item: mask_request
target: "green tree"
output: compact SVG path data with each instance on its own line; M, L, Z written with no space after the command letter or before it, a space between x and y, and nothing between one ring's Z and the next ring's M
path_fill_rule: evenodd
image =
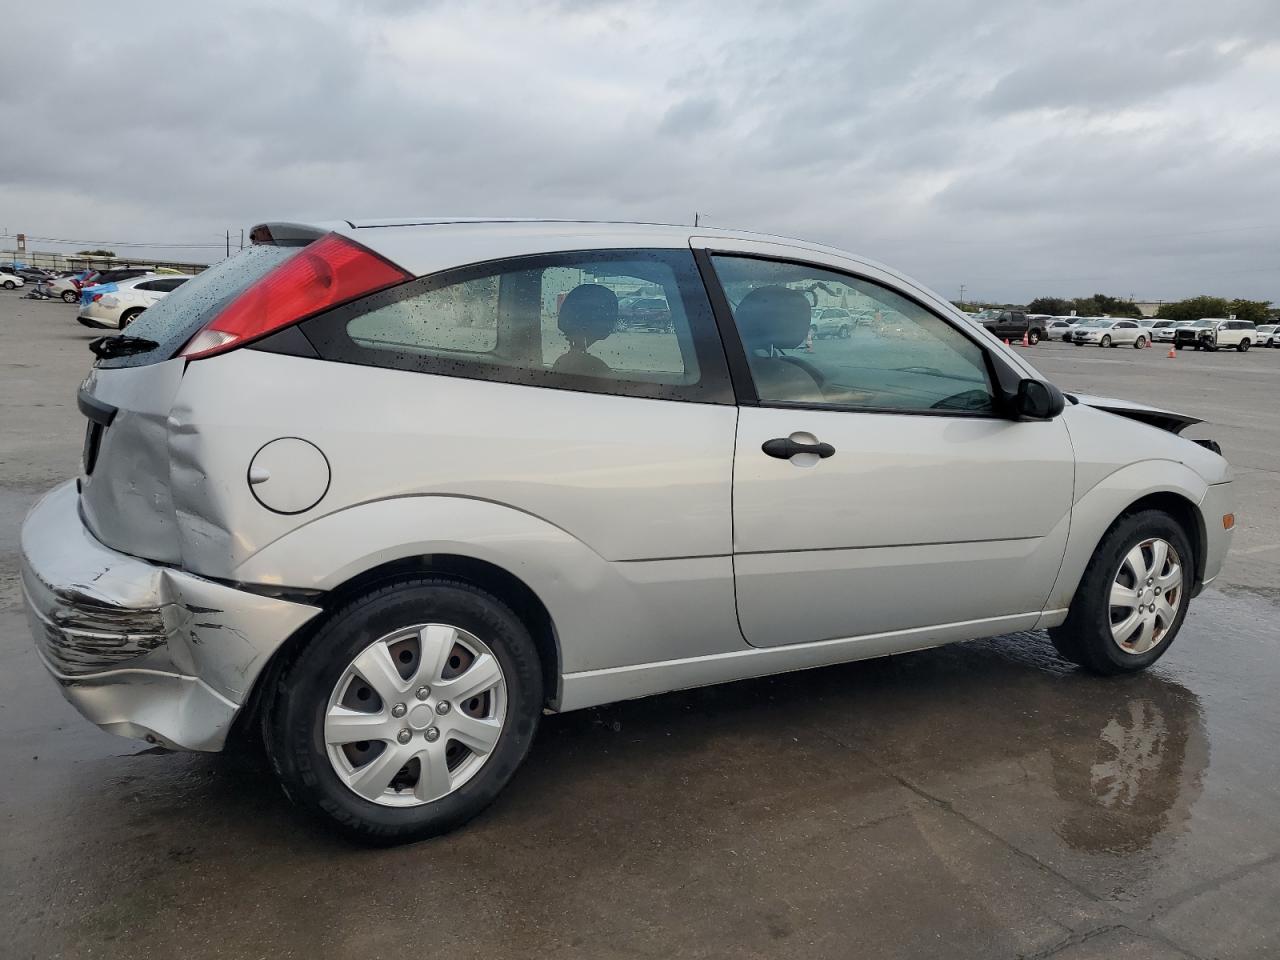
M1256 324L1261 324L1269 322L1271 311L1271 303L1267 301L1254 301L1239 299L1235 299L1230 302L1228 312L1235 315L1238 319L1250 321Z
M103 249L94 249L90 250L84 250L76 252L78 256L98 257L109 257L113 258L116 256L115 251Z
M1226 317L1231 311L1231 304L1224 298L1203 295L1172 303L1163 304L1157 314L1157 318L1173 320L1178 323L1189 323L1204 317Z
M1065 299L1056 297L1038 297L1030 302L1026 308L1026 312L1034 314L1044 314L1054 316L1068 315L1072 307L1071 302Z
M1089 316L1108 315L1114 317L1140 317L1142 312L1130 301L1095 292L1091 297L1083 298L1078 298L1073 302L1073 306L1079 316Z

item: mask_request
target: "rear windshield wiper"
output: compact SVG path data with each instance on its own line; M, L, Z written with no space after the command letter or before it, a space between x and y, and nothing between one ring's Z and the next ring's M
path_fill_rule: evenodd
M146 338L123 335L116 335L97 338L88 343L90 349L100 360L146 352L159 346L158 342Z

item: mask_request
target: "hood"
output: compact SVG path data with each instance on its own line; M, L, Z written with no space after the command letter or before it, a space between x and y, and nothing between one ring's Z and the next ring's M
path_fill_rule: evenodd
M1098 397L1081 394L1067 394L1068 399L1073 402L1098 409L1154 426L1178 435L1186 427L1203 422L1198 418L1125 400Z

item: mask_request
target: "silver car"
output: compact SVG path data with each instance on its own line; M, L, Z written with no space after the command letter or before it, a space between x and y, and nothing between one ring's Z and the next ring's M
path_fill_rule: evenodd
M233 727L263 731L273 767L290 797L344 831L370 842L403 842L454 828L488 805L524 760L544 711L566 711L684 688L915 650L970 638L1046 628L1062 657L1098 674L1125 674L1146 668L1170 647L1193 597L1217 575L1233 533L1232 472L1213 444L1176 435L1195 419L1124 402L1065 395L938 295L870 262L826 247L744 233L652 225L555 222L365 221L257 226L251 247L192 279L137 318L125 334L95 341L96 363L78 391L86 426L82 474L40 500L22 527L23 583L37 650L67 699L101 728L170 748L220 751ZM879 319L864 335L807 345L814 288ZM633 329L617 323L620 297L662 296L671 309L668 329ZM991 497L997 487L1036 491L1036 497Z
M1135 320L1104 318L1088 318L1075 327L1072 334L1074 344L1079 345L1087 344L1108 347L1128 345L1138 348L1144 348L1149 341L1150 333Z

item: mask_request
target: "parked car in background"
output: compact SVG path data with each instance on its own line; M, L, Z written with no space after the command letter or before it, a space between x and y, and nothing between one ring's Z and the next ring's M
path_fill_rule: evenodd
M633 297L624 305L620 302L618 312L618 324L620 329L627 328L663 332L670 331L672 326L672 314L667 300L661 297Z
M1073 318L1069 319L1059 318L1052 318L1047 322L1046 331L1046 339L1053 340L1070 340L1070 332L1078 322Z
M81 272L68 274L53 278L46 282L47 295L60 299L68 303L75 303L80 300L82 284L94 271L83 271Z
M1180 349L1189 345L1199 350L1215 351L1220 348L1234 347L1241 352L1246 352L1257 339L1257 331L1254 322L1227 318L1201 318L1188 325L1178 327L1175 332L1175 346Z
M813 308L811 312L811 327L815 338L834 338L847 339L851 336L860 319L851 312L845 308L833 307Z
M94 340L96 363L77 394L87 424L81 475L47 494L26 517L21 536L23 590L39 655L72 705L107 730L169 748L220 751L232 728L263 733L273 769L292 799L354 837L381 844L424 838L462 825L498 796L526 757L544 711L566 711L663 692L1046 627L1061 657L1102 675L1145 670L1170 648L1193 597L1219 573L1234 527L1231 467L1210 445L1176 435L1195 419L1135 404L1064 395L1015 351L993 341L934 293L865 259L797 241L708 228L543 222L398 224L384 221L259 225L252 245L192 279L137 318L125 335ZM819 284L873 303L899 337L866 337L864 349L799 355L812 324L807 290ZM618 294L644 283L663 287L673 329L640 337L617 329ZM1121 687L1091 690L1126 704ZM997 486L1035 496L990 496Z
M999 339L1022 340L1025 336L1029 344L1035 344L1046 337L1046 325L1043 318L1035 319L1020 311L1002 311L993 319L982 322L985 328Z
M1175 321L1164 319L1156 319L1150 328L1150 334L1153 342L1168 342L1172 343L1174 340L1174 332L1177 325Z
M150 274L105 286L92 288L86 291L89 295L89 302L81 305L77 318L80 323L88 327L123 329L128 326L145 310L190 279L184 276L165 276Z
M22 276L10 272L0 271L0 287L8 290L12 290L25 285L26 281Z
M1073 331L1072 340L1076 345L1095 344L1101 347L1116 347L1122 345L1131 345L1138 348L1145 347L1148 341L1148 334L1135 320L1119 318L1088 318L1080 323Z
M1258 337L1257 342L1260 345L1275 348L1280 348L1280 324L1266 324L1257 326L1257 333Z
M150 276L157 275L153 268L135 267L127 267L94 272L81 283L80 296L80 302L82 306L88 303L92 295L96 293L107 293L114 291L114 285L122 281L142 276Z
M53 275L50 271L29 267L19 267L14 269L4 268L0 268L0 270L14 274L23 278L29 284L33 284L41 282L47 279Z

